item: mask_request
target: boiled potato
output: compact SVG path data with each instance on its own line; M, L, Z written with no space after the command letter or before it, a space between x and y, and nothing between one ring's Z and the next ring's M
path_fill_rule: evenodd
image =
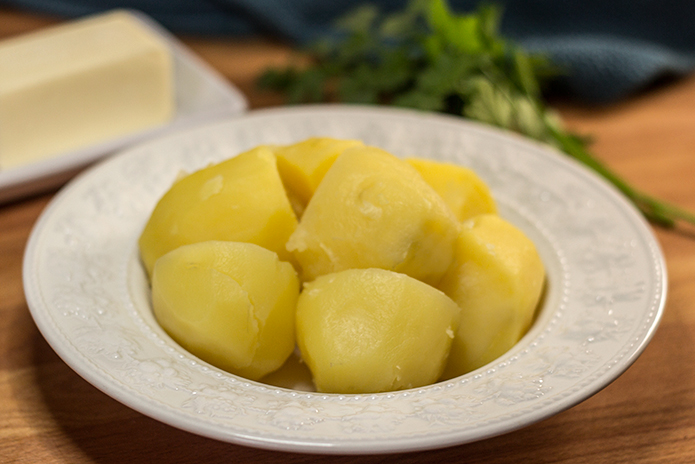
M301 266L303 279L312 280L322 275L352 268L380 268L403 273L428 283L436 283L447 269L453 258L453 249L458 226L454 215L435 191L426 183L415 169L404 161L378 148L365 146L348 149L337 158L317 188L287 246Z
M461 222L480 214L497 213L496 205L488 187L482 179L472 170L458 165L416 158L412 158L407 160L422 176L427 183L439 194L455 215L457 219Z
M288 192L288 196L293 204L296 213L301 214L326 173L338 156L349 147L364 145L361 141L353 140L346 140L323 137L313 137L294 144L275 147L273 151L277 157L280 175Z
M497 215L480 215L464 223L459 235L454 263L439 287L461 307L461 321L444 374L444 378L451 378L474 370L492 361L506 352L519 341L531 324L544 286L545 273L543 264L532 241L519 229Z
M220 163L179 178L156 206L139 240L141 257L151 279L154 314L161 325L181 346L200 358L230 372L253 380L278 381L283 363L306 376L308 366L316 388L321 392L368 393L417 387L470 372L496 359L515 345L531 325L543 288L546 273L534 245L518 228L496 215L496 205L487 186L471 169L423 159L404 160L358 141L316 137L288 146L261 146ZM297 343L305 366L290 356ZM300 296L297 267L305 284Z
M381 269L352 269L323 276L304 286L297 305L297 340L303 359L311 370L316 388L321 392L366 393L396 390L417 387L432 383L440 376L457 327L460 309L451 299L437 289L405 275Z
M156 260L152 277L152 298L155 317L166 332L183 347L203 360L232 373L255 380L279 368L295 348L295 311L299 290L299 281L295 270L289 263L280 261L275 253L254 244L237 242L207 241L179 247Z
M275 155L266 147L258 147L235 157L185 176L174 183L157 204L139 239L140 255L147 270L150 275L156 260L164 254L182 245L209 240L223 240L255 243L276 252L285 261L291 256L285 249L285 243L296 227L297 221L286 194L277 169Z

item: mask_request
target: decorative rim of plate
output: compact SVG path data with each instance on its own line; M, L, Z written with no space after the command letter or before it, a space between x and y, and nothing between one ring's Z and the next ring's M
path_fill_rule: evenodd
M242 116L177 133L126 150L85 171L55 196L35 225L25 252L23 273L25 293L32 316L46 340L72 369L105 393L136 410L175 427L222 441L275 450L331 454L360 454L412 451L462 444L513 431L572 407L608 385L633 363L649 343L659 323L666 300L666 267L660 248L645 220L619 193L593 173L547 147L515 135L455 117L388 108L338 105L314 105L254 111ZM368 395L340 395L297 391L245 380L207 365L173 343L155 322L149 307L146 279L137 259L137 237L152 208L180 168L190 171L262 143L288 143L315 135L360 139L401 156L420 156L468 165L489 183L503 214L533 238L548 269L548 286L541 312L531 330L511 351L483 368L458 378L417 389Z

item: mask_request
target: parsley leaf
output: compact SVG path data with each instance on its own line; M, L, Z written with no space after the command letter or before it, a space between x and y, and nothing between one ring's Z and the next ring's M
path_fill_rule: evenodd
M517 132L552 145L594 170L612 183L635 204L646 217L657 224L673 228L679 221L695 224L694 214L654 198L634 188L598 160L588 149L588 140L564 129L558 116L543 103L541 90L549 78L558 72L544 56L530 54L504 38L499 31L501 9L491 5L480 6L474 13L458 14L452 11L445 0L411 0L404 10L384 16L373 5L362 6L338 21L339 35L324 38L304 51L312 61L308 66L266 70L257 80L262 88L283 92L289 103L331 101L392 105L455 114Z

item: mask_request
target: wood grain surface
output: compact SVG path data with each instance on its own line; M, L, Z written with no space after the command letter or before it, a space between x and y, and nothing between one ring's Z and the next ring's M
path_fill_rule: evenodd
M678 230L654 229L666 258L669 276L669 294L664 318L650 346L626 373L592 398L551 418L509 434L471 444L433 451L381 456L319 456L272 452L222 443L183 432L139 414L97 390L72 371L46 343L33 322L25 302L21 279L23 251L33 224L54 194L50 192L0 206L0 463L213 463L250 462L315 463L380 462L558 463L695 463L695 227ZM695 211L695 76L657 86L620 104L603 108L590 108L568 103L555 104L571 128L594 137L594 150L601 159L642 189ZM280 105L278 97L257 92L252 82L259 71L270 64L283 63L291 53L286 46L264 40L183 39L186 44L247 94L252 108ZM57 20L0 8L0 39L52 24Z

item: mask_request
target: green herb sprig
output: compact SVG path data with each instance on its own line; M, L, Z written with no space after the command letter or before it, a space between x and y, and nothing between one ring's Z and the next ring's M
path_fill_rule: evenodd
M558 70L543 56L529 53L502 37L499 31L501 10L491 5L480 6L475 13L457 14L451 10L445 0L412 0L404 10L382 16L376 7L367 4L338 21L339 35L322 39L304 51L311 61L309 65L266 70L258 79L259 87L282 92L290 103L333 101L370 104L385 104L455 114L517 132L551 145L594 170L618 188L653 223L673 228L680 220L695 225L694 214L650 196L636 189L601 162L588 150L588 140L565 129L558 115L544 105L541 89Z

